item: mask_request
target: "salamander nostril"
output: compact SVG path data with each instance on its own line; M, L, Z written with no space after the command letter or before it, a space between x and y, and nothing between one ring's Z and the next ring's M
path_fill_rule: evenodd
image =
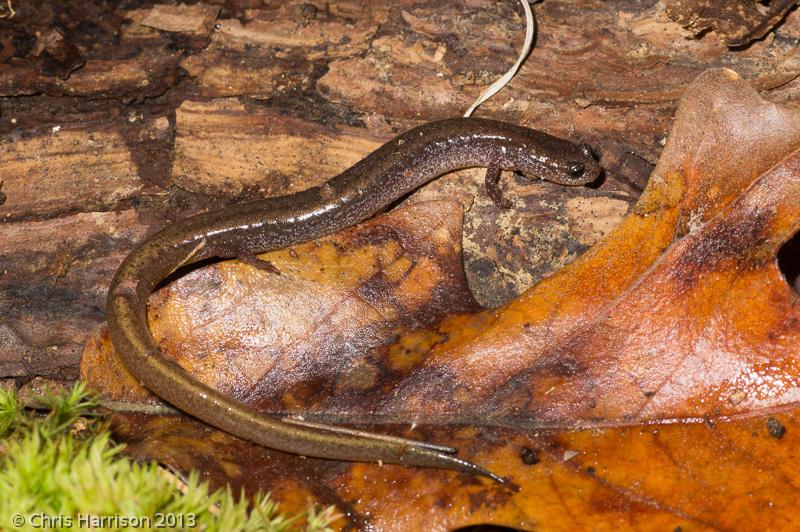
M577 162L573 162L568 165L567 169L567 173L572 177L580 177L584 175L586 168L584 164Z

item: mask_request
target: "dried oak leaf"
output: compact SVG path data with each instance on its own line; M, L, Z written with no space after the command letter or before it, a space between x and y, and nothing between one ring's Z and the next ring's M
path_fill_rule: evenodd
M301 299L318 297L277 287L270 277L268 296L245 281L256 273L245 266L224 262L179 280L154 297L150 319L163 348L199 377L238 398L274 413L304 412L308 419L349 424L455 446L461 455L513 480L519 492L463 474L445 471L306 459L246 443L183 417L117 415L117 432L135 456L154 458L179 469L200 468L213 483L231 482L235 489L270 490L286 509L301 509L310 501L335 505L343 515L339 527L375 530L445 530L484 522L524 529L792 529L800 527L796 464L800 454L800 363L800 299L782 276L774 259L779 249L800 227L800 114L762 101L749 85L728 69L704 73L685 91L669 141L641 199L620 226L578 260L498 310L466 311L471 303L459 296L450 313L432 309L438 322L408 331L392 318L406 296L376 304L377 291L366 290L372 270L350 274L362 247L390 248L389 269L421 303L450 271L450 286L463 290L452 225L443 243L447 259L428 258L438 276L417 257L406 267L393 266L405 256L391 244L360 240L358 229L321 242L263 256L284 272L306 270L302 290L318 282L322 290L370 295L370 312L351 312L342 304L311 329L313 337L295 337L284 332L309 319ZM86 345L83 376L114 398L143 402L108 366L114 357L103 334ZM215 306L248 305L229 288L241 283L247 298L284 300L263 313L253 310L211 322ZM364 225L367 233L394 216L405 220L404 230L438 234L442 225L420 216L402 209ZM301 259L317 245L331 250L324 258ZM334 267L342 283L318 276L322 268ZM265 343L249 346L254 329Z
M789 10L796 4L798 0L777 0L762 2L755 0L666 0L667 15L677 23L698 34L710 29L716 32L728 46L742 46L762 37L779 24Z
M237 261L226 261L192 271L157 292L150 300L150 324L162 350L204 381L247 402L256 401L264 408L303 407L311 397L325 397L335 389L372 387L383 371L368 354L407 331L433 324L450 313L475 311L478 307L467 288L461 264L460 246L462 214L460 202L422 202L393 212L336 235L262 256L279 274ZM114 356L106 330L89 340L82 361L84 378L115 400L154 402L156 398L136 383Z

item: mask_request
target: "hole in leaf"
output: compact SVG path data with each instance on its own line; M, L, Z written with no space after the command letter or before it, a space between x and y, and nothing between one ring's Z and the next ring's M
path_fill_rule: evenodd
M800 293L800 232L798 232L788 241L782 246L777 255L778 267L790 286L798 293Z

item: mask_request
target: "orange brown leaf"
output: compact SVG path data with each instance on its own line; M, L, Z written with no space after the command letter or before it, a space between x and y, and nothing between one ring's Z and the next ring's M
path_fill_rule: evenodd
M289 508L302 508L308 500L335 505L344 516L339 526L378 530L452 529L485 522L525 529L764 529L800 527L795 511L800 399L800 301L775 264L779 248L800 229L800 114L764 101L731 70L706 72L685 91L668 143L642 197L620 226L578 260L499 309L476 311L462 291L448 306L426 310L431 320L397 318L407 309L421 310L440 286L463 289L455 227L401 209L362 228L368 235L392 216L405 220L390 240L363 239L357 229L328 240L262 256L280 269L310 280L262 295L247 285L245 266L221 263L178 280L153 300L151 320L164 349L200 377L242 400L277 414L300 413L316 421L345 423L454 446L460 455L514 481L519 491L453 472L305 459L249 444L185 419L135 415L118 416L118 431L135 455L156 458L181 469L197 466L215 482L270 491ZM354 311L335 297L326 324L303 329L302 341L276 337L308 318L299 309L312 280L324 291L369 294L370 307ZM208 321L215 306L230 314L250 305L223 290L240 283L244 299L284 301L269 311L280 328L253 309L230 323ZM107 344L89 344L82 371L96 386L121 394L109 374L98 373L97 352L112 360ZM384 281L364 291L364 279L374 279L369 257L386 257L379 277L398 279L384 300ZM422 246L441 252L406 259L407 232L424 231ZM318 261L290 260L293 254L327 249L333 249ZM321 267L336 268L342 282L317 277ZM244 350L252 329L266 342ZM434 239L443 224L451 238ZM368 247L365 259L352 259Z

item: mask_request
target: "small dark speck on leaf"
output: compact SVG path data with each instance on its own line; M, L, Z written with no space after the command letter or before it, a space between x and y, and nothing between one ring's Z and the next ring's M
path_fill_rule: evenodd
M644 395L647 398L651 398L656 395L656 392L654 391L646 391L645 390Z
M777 419L773 417L769 417L767 420L767 427L769 434L773 437L777 439L781 439L784 435L786 431L786 427Z
M676 526L673 531L674 532L683 532L683 530L681 526Z
M587 474L592 475L593 475L596 473L596 469L594 467L590 466L586 468L586 470Z
M521 459L524 464L529 465L534 465L540 463L540 452L538 449L534 449L527 447L523 447L520 454Z

